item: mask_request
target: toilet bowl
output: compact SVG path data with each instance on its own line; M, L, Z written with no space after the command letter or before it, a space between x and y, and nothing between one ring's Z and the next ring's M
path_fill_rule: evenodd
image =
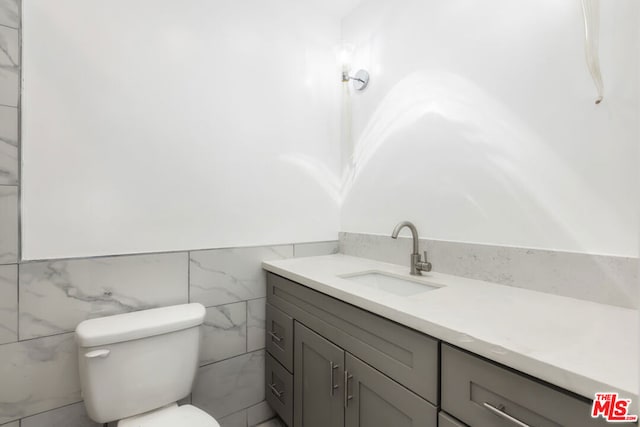
M154 411L122 420L118 422L117 427L215 427L219 427L219 424L209 415L205 412L191 405L178 406L177 404L172 404Z
M117 315L84 321L76 328L81 386L87 412L90 418L99 423L118 421L117 427L220 427L215 419L205 412L191 405L178 406L177 402L190 394L198 367L200 338L200 326L204 321L205 309L201 304L184 304Z

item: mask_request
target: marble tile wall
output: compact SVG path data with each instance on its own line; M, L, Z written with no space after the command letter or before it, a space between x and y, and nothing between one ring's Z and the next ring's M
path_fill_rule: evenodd
M265 401L251 407L247 411L247 422L248 426L255 426L261 423L274 417L275 413L271 407Z
M20 14L21 4L20 0L0 0L0 25L1 25L16 29L20 28Z
M79 322L87 319L137 310L184 303L188 303L188 253L165 254L101 258L78 260L63 260L22 263L19 268L20 331L18 336L21 340L73 331Z
M18 274L16 265L2 265L0 268L0 345L17 341L18 327L18 297L17 293Z
M202 302L206 307L199 373L191 398L192 402L223 421L223 425L248 427L262 422L275 415L264 401L264 347L266 275L261 266L262 260L292 257L296 253L320 255L334 252L338 246L338 241L271 246L62 260L49 260L0 265L0 426L9 423L25 427L87 427L96 425L87 416L81 399L77 368L77 358L73 332L78 323L85 319L155 307L191 302Z
M247 248L218 249L192 252L190 259L190 297L192 302L198 302L207 307L220 305L266 297L266 285L264 273L261 267L261 261L293 257L293 245L284 245L282 246Z
M68 333L54 336L2 345L0 347L0 415L0 424L16 420L51 409L67 405L81 400L77 362L77 351L73 334Z
M0 185L13 186L17 185L18 181L18 111L17 107L0 105Z
M242 411L230 415L218 421L221 427L246 427L248 423L246 411Z
M62 336L46 338L37 342L18 342L18 275L19 243L19 136L20 52L20 11L21 5L19 0L0 0L0 423L7 427L20 427L20 422L15 420L21 417L25 404L35 408L45 408L50 405L60 406L73 397L76 379L72 377L57 381L55 366L72 364L75 354L70 353L68 337ZM31 393L31 381L34 388L42 386L38 393Z
M420 251L427 250L434 271L570 297L630 308L638 308L638 258L630 258L534 249L420 239ZM408 237L395 240L387 236L352 233L340 233L340 253L373 259L403 265L409 265L409 255L412 250L412 240Z
M200 361L201 365L209 364L243 354L247 352L247 304L245 301L236 303L207 308L205 320L202 330L203 332ZM219 344L224 342L224 346Z
M20 0L0 0L0 186L10 186L0 191L0 210L0 263L11 263L17 261L17 189L19 178L19 147L18 127L19 119L20 70ZM7 196L12 199L7 202Z
M259 298L261 299L252 300L247 302L247 351L254 351L265 347L265 340L266 302L266 298Z
M267 403L264 401L247 409L246 409L227 416L219 420L220 427L253 427L263 423L266 420L270 420L274 418L276 414Z
M6 186L0 185L0 264L12 264L17 263L18 259L18 187L14 186Z
M19 40L20 34L19 30L6 25L0 25L0 104L13 107L17 107L19 102L20 86L20 44ZM8 9L4 7L8 4L15 5L15 2L9 2L3 1L0 7L3 11L8 13ZM5 14L0 14L4 18L2 22L8 23L10 21ZM11 21L12 25L16 25L15 21Z
M103 425L94 422L88 417L83 402L77 403L62 407L52 411L49 411L25 418L21 420L21 427L99 427Z
M265 359L264 350L259 350L216 363L210 364L200 368L192 394L192 404L208 412L221 419L264 401L265 397L264 386L264 365Z

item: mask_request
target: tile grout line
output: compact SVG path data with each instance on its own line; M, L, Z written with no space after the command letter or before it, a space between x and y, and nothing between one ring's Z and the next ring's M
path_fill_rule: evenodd
M18 241L17 256L18 262L22 262L22 183L23 179L22 174L22 158L23 154L22 143L22 97L23 61L23 15L22 11L23 3L21 0L19 6L18 28L18 56L19 60L18 85L17 116L18 163L17 167L18 171L18 213L17 223Z
M244 411L248 411L250 409L263 403L266 403L266 399L238 410L232 413L227 415L224 417L222 417L222 419L236 415ZM261 424L266 422L276 417L278 415L275 415L270 418L260 421L260 423L256 425L252 426L248 424L248 413L247 415L247 426L250 427L254 427Z
M22 2L19 3L18 18L18 58L20 65L18 71L18 99L16 108L17 118L17 155L17 169L18 173L17 180L17 253L16 280L17 302L16 319L17 323L16 340L20 343L20 333L21 329L20 320L20 267L19 263L22 259L22 157L23 153L22 146L22 89L23 67L23 44L22 20L23 16L22 11ZM23 421L19 421L20 427Z
M222 417L223 419L231 416L236 415L241 412L246 411L254 407L267 402L266 399L259 402L250 405L225 416L226 417ZM272 419L276 417L278 415L275 415L270 418L261 421L259 425ZM248 426L251 427L255 427L253 426ZM247 422L248 424L248 419Z
M196 252L203 252L227 250L235 250L261 248L268 248L294 245L294 243L286 243L284 244L276 244L254 245L241 246L223 247L219 247L196 249L184 249L161 251L111 254L74 257L46 258L32 259L27 260L21 259L18 263L25 264L42 262L63 261L77 261L99 259L128 257L143 256L160 255L177 254L189 252L190 254ZM337 240L331 240L327 241L314 241L297 243L298 245L303 244L316 244L337 242Z
M35 337L23 339L18 339L18 341L8 343L0 344L0 349L4 346L12 345L16 344L25 343L31 341L40 340L53 337L59 337L65 335L73 334L75 332L73 331L67 331L63 332L49 335Z
M5 24L0 24L0 27L2 27L15 30L20 30L21 28L21 22L19 22L18 21L17 27L13 27L9 25ZM21 18L22 14L19 10L20 20L21 21Z
M261 352L265 352L265 347L249 352L246 352L236 355L228 357L212 362L211 362L204 364L198 366L199 369L223 362L231 360L237 358L249 355L252 355Z
M248 322L249 316L249 307L248 300L244 300L245 306L245 332L246 330L245 337L245 353L248 353L249 347L249 338L248 340L249 332L249 326Z
M19 265L16 265L16 294L17 292L16 298L17 302L16 319L16 324L17 328L16 333L16 342L21 342L19 341L20 333L20 270Z
M187 289L188 303L191 303L191 253L189 250L187 253Z
M44 411L39 412L25 416L17 420L11 421L9 423L0 425L0 427L5 427L5 426L14 422L19 421L21 426L21 422L25 419L44 414L61 409L73 406L83 402L83 400L81 400L74 402L70 403L54 408Z

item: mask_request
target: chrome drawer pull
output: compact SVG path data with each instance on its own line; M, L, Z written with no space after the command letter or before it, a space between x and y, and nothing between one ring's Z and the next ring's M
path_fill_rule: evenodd
M331 360L330 363L330 384L331 388L330 392L330 396L333 397L335 389L339 388L339 385L336 385L335 382L334 376L335 370L339 368L339 365L334 364Z
M513 423L518 426L523 427L533 427L513 417L502 410L503 406L501 405L497 408L493 406L486 402L483 403L485 408L489 409L491 411L495 414Z
M275 395L279 398L280 398L284 395L284 391L278 391L276 387L276 386L275 382L274 384L268 384L268 386L274 395Z
M280 342L284 339L280 337L276 334L276 333L272 331L268 331L267 333L275 340L278 342Z
M353 376L349 374L347 370L345 370L344 373L344 407L348 409L348 402L353 399L353 396L348 394L348 384L349 380L353 378Z

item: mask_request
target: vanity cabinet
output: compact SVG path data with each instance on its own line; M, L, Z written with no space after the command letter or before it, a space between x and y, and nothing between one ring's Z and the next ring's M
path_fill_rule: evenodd
M589 400L435 339L426 335L269 272L267 276L266 347L267 351L266 384L267 401L289 427L437 427L511 427L515 426L558 427L583 427L608 425L604 419L591 419L590 414L591 404Z
M406 426L411 427L437 427L439 345L438 341L398 324L275 275L268 274L266 345L268 353L266 387L267 399L289 427L352 427L356 426L369 427ZM286 385L272 373L283 370L293 377L293 407L283 404L286 399ZM292 367L287 367L291 359Z

